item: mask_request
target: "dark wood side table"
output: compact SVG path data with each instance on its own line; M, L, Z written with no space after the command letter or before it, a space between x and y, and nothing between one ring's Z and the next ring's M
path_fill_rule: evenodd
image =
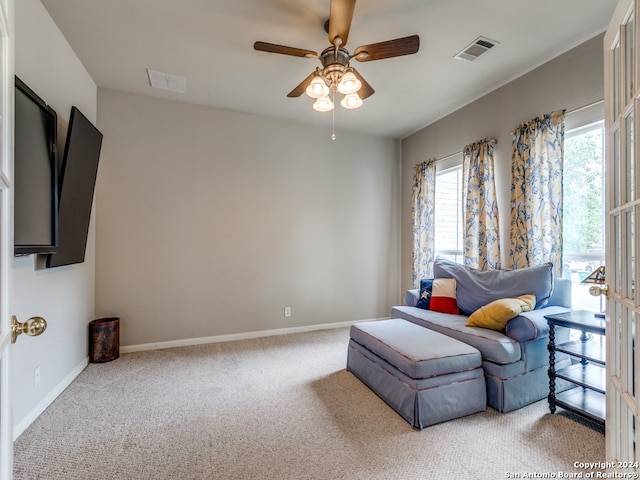
M549 315L545 316L549 326L549 342L548 346L549 356L549 391L548 400L551 413L555 413L556 405L601 425L605 424L605 387L606 383L605 358L605 322L603 318L595 317L594 312L582 311L572 311L566 313ZM564 327L580 331L581 335L579 339L556 345L555 340L555 327ZM555 365L557 351L571 356L572 365L556 370ZM556 377L565 380L573 384L569 389L556 394ZM588 338L588 333L601 336L598 340Z

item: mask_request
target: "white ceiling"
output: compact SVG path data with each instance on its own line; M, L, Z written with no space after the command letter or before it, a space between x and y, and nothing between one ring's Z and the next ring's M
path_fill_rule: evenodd
M319 65L318 60L254 51L253 44L257 40L320 52L330 45L323 26L328 17L330 0L41 0L98 86L107 88L307 123L318 123L330 130L332 114L315 112L309 97L287 98L287 94ZM618 0L358 0L346 48L352 53L357 46L418 34L421 42L418 54L370 62L353 62L358 71L376 91L360 109L348 111L338 106L335 111L336 128L392 137L404 137L604 31ZM186 95L150 88L146 68L186 77ZM501 43L474 62L463 62L452 57L479 36L484 36Z

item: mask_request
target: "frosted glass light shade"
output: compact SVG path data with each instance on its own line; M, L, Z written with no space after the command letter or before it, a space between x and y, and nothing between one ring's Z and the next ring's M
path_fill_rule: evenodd
M344 108L349 109L354 109L359 107L363 104L363 100L359 97L357 93L353 93L347 95L342 99L341 104Z
M310 83L306 89L306 93L309 97L314 98L319 98L328 96L330 91L324 80L319 76L315 76Z
M346 95L356 93L360 89L362 85L355 75L352 71L347 71L342 77L337 87L339 92Z
M316 111L325 112L330 111L334 108L334 104L333 103L328 96L323 97L319 98L314 102L313 107Z

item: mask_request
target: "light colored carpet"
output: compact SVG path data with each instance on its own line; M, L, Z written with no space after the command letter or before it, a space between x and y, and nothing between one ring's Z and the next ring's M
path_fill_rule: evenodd
M348 329L340 329L120 355L113 363L91 364L20 437L15 444L15 480L192 479L503 479L509 473L580 472L572 464L577 461L605 461L604 435L566 414L549 415L546 400L505 415L491 410L416 431L355 377L345 370Z

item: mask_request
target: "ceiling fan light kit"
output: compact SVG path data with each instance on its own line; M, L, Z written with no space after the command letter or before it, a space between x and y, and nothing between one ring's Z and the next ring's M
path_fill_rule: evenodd
M331 100L328 96L318 98L314 103L313 106L314 110L321 112L327 112L333 110L334 106L333 102Z
M354 94L360 90L362 84L351 70L347 70L342 76L340 81L337 86L337 90L341 93L347 95Z
M318 69L318 73L311 81L309 85L306 89L306 94L313 99L318 99L314 103L313 108L317 111L325 112L330 111L334 108L334 103L328 98L331 91L340 93L345 95L340 103L344 108L353 109L360 107L364 102L357 93L362 88L362 82L355 75L352 70L348 67L342 71L330 64L331 67L326 74L324 70Z
M330 90L326 83L322 77L318 75L319 76L315 76L309 85L306 89L306 94L311 98L316 99L329 96Z
M349 109L354 109L359 107L363 104L363 100L359 97L357 93L352 93L345 95L341 102L342 107Z
M298 97L304 93L315 100L312 107L317 111L325 112L333 110L334 104L329 95L339 93L345 95L340 103L344 108L353 109L360 107L365 99L376 92L349 63L351 59L363 62L414 54L419 50L419 36L415 35L358 47L352 56L345 47L348 38L356 0L331 0L329 20L325 24L325 29L329 35L329 41L332 46L327 48L319 55L313 51L258 41L254 45L255 50L294 56L319 59L323 68L318 68L289 93L287 97Z

